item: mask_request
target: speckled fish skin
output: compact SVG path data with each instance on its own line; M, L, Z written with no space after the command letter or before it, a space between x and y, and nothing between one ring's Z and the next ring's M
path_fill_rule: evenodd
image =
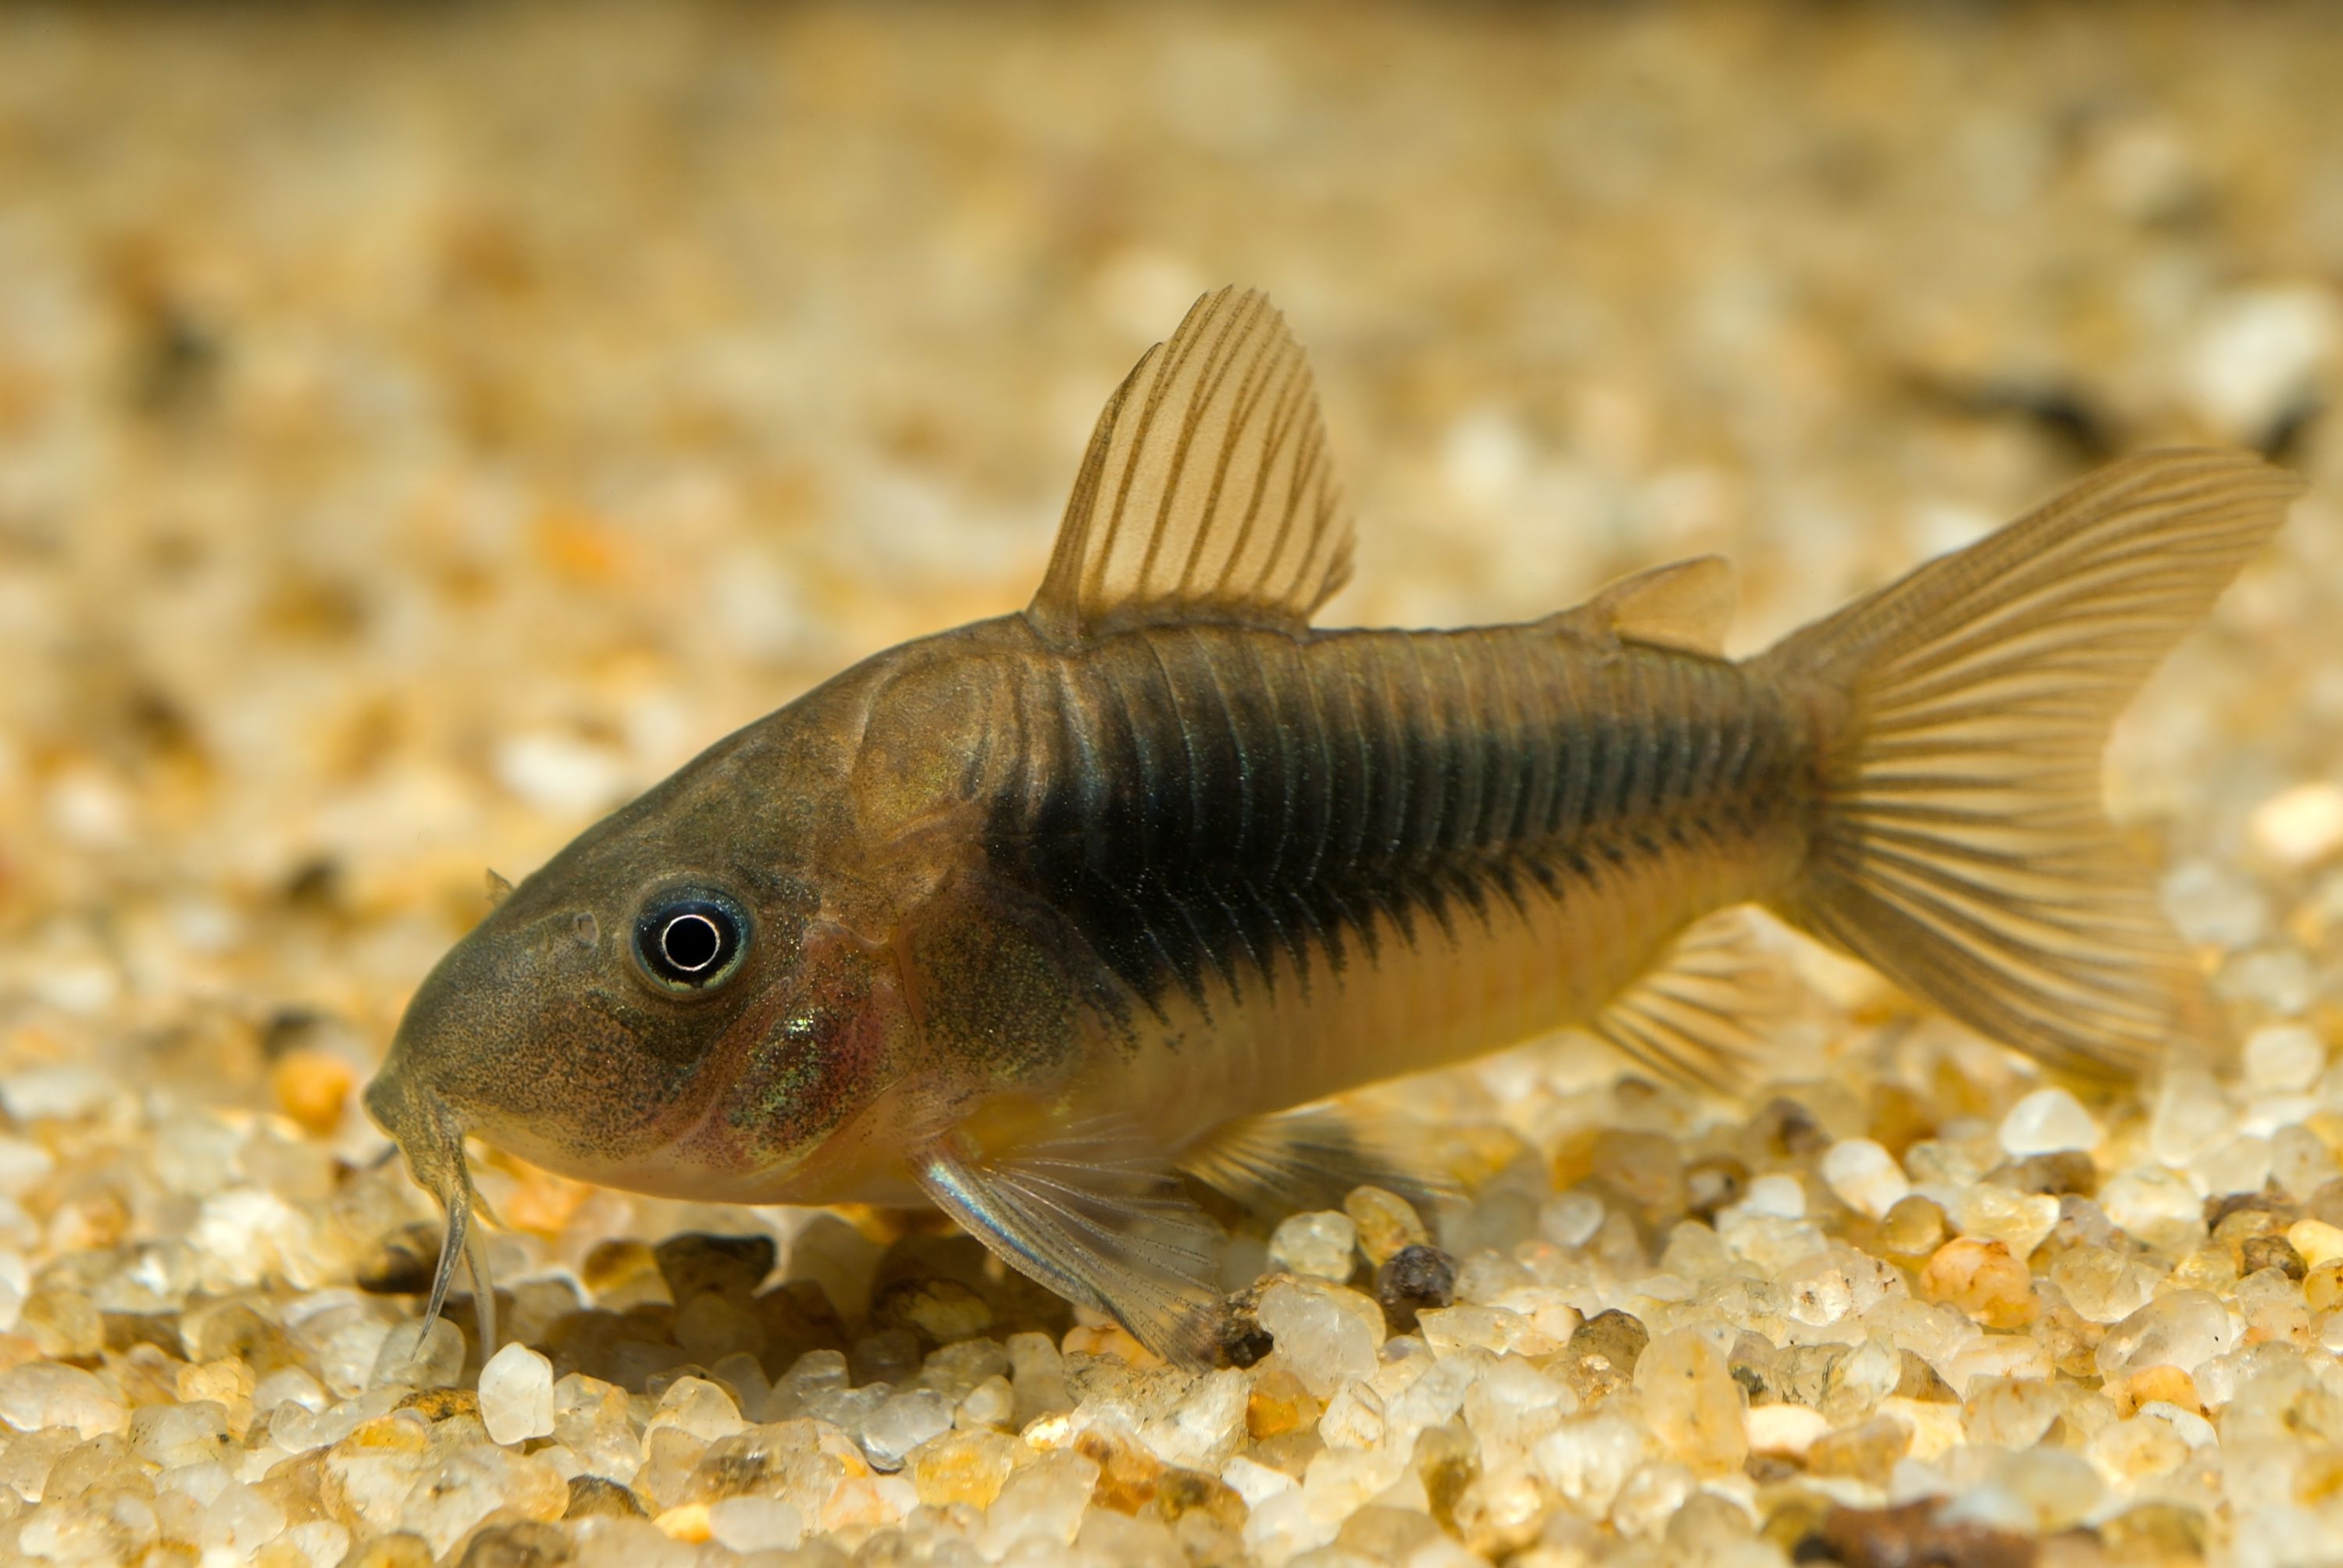
M1081 956L1074 979L1105 1024L1093 1083L1149 1107L1177 1149L1228 1119L1279 1110L1377 1080L1476 1055L1594 1012L1694 918L1776 888L1801 859L1814 749L1805 712L1737 666L1679 650L1620 643L1563 618L1457 632L1289 633L1212 625L1137 629L1071 656L1040 653L1012 675L1019 723L998 739L1016 748L986 813L984 877L1046 920L1049 950Z
M1174 1171L1257 1198L1374 1172L1374 1148L1331 1114L1278 1115L1353 1088L1585 1022L1664 1071L1722 1075L1733 1009L1694 988L1706 916L1761 902L2003 1040L2078 1071L2135 1071L2164 1050L2222 1049L2193 968L2098 813L2096 772L2107 722L2282 516L2292 481L2247 457L2207 451L2152 454L2109 469L2031 517L1744 662L1718 652L1728 597L1720 562L1664 567L1536 623L1450 631L1319 630L1307 618L1348 574L1349 540L1301 353L1258 295L1212 295L1133 372L1102 416L1044 587L1030 609L890 649L713 748L521 882L424 982L367 1101L453 1217L433 1308L465 1243L467 1134L558 1171L654 1193L754 1202L938 1202L1011 1263L1185 1361L1210 1353L1209 1234Z

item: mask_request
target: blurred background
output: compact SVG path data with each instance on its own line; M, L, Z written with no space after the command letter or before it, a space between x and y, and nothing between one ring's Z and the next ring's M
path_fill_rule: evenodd
M0 12L0 1100L40 1147L0 1161L0 1243L39 1251L109 1241L195 1211L184 1160L228 1160L205 1135L129 1136L192 1105L264 1112L354 1162L380 1148L350 1100L422 972L483 910L482 867L520 877L594 817L852 658L913 634L1020 606L1037 579L1078 451L1105 393L1200 291L1229 281L1266 286L1311 347L1361 529L1358 577L1328 619L1440 624L1542 614L1634 566L1722 548L1744 571L1744 648L2006 518L2110 454L2157 439L2214 438L2268 450L2318 479L2288 538L2167 676L2117 753L2117 800L2178 878L2195 928L2326 996L2343 886L2318 870L2342 835L2338 561L2343 559L2343 35L2331 6L1039 6L454 4L416 6L10 6ZM325 1178L244 1151L241 1176L297 1198ZM2308 801L2308 850L2255 814L2290 789ZM556 1230L585 1198L568 1191L518 1217Z

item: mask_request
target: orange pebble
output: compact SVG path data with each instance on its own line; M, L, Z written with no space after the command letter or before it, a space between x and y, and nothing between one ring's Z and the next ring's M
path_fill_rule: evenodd
M312 1136L327 1137L338 1126L356 1079L355 1068L338 1056L317 1050L295 1049L278 1059L271 1071L271 1087L279 1110Z
M2032 1322L2040 1309L2026 1266L2002 1241L1964 1237L1947 1242L1932 1255L1921 1271L1918 1283L1923 1297L1931 1302L1953 1305L1987 1328L2010 1329Z
M2127 1414L2135 1412L2142 1405L2157 1402L2167 1402L2192 1413L2202 1413L2201 1401L2191 1373L2172 1365L2156 1365L2135 1372L2122 1384L2118 1403Z
M558 1236L594 1191L591 1187L514 1160L508 1164L518 1180L498 1206L499 1218L510 1228L550 1237Z
M1249 1436L1257 1442L1315 1424L1322 1407L1292 1371L1277 1368L1259 1377L1250 1392L1246 1417Z
M671 1539L689 1543L705 1543L711 1538L708 1504L696 1503L679 1505L661 1513L654 1522L658 1528Z
M1136 1367L1153 1367L1164 1364L1162 1359L1142 1346L1125 1330L1118 1324L1080 1324L1069 1330L1062 1342L1061 1349L1066 1354L1113 1355Z

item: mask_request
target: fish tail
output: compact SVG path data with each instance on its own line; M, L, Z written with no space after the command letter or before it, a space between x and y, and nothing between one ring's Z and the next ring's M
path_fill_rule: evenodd
M1794 923L1862 959L1909 990L1986 1034L2066 1070L2099 1077L2136 1074L2177 1049L2218 1061L2228 1047L2197 965L2161 912L2152 877L2121 842L2102 811L2101 763L2108 729L2141 683L2281 523L2299 480L2244 453L2198 448L2149 451L2107 467L2030 515L1793 634L1756 661L1814 714L1817 807L1800 877L1775 907Z

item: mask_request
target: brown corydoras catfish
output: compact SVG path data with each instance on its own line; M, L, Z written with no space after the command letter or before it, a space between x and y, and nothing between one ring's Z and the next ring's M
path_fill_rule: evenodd
M367 1102L452 1218L431 1312L468 1242L467 1134L573 1177L658 1193L750 1202L933 1201L1014 1267L1187 1360L1209 1346L1209 1231L1178 1172L1251 1200L1303 1197L1373 1172L1373 1151L1312 1101L1584 1021L1664 1070L1711 1073L1739 1043L1703 917L1759 901L1991 1036L2070 1070L2131 1073L2167 1050L2222 1049L2196 971L2098 809L2103 736L2138 683L2278 525L2297 482L2247 455L2159 451L2117 462L2020 521L1737 663L1719 654L1730 577L1715 557L1657 568L1539 622L1450 631L1315 630L1308 618L1347 577L1352 548L1304 357L1261 295L1225 291L1203 299L1110 399L1082 464L1045 581L1027 609L889 649L717 745L531 875L441 961L416 996Z

